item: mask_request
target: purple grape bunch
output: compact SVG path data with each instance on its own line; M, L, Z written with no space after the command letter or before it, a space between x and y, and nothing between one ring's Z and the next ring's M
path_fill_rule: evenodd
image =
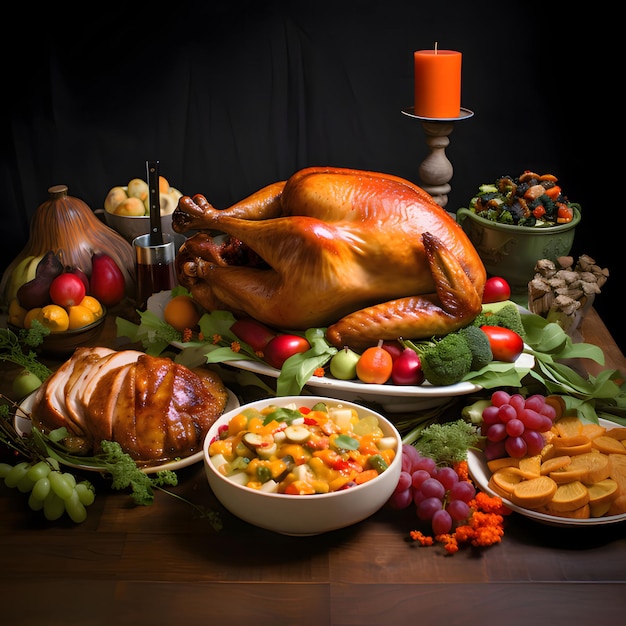
M430 523L433 533L437 535L451 532L454 526L466 522L471 512L469 502L474 498L476 491L474 486L469 480L461 480L455 470L448 466L438 468L436 463L432 458L422 455L413 445L404 445L402 449L402 468L399 480L394 493L389 500L390 506L396 510L405 509L413 505L420 520Z
M481 433L485 438L484 456L488 460L509 456L515 458L538 455L546 444L543 434L551 429L556 418L556 409L546 401L546 397L539 394L532 395L526 398L520 394L509 394L502 390L496 390L491 397L491 404L483 410Z

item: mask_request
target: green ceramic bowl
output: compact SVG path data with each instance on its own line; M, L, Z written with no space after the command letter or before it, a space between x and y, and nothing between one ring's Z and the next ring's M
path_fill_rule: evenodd
M482 260L488 275L499 276L508 281L512 291L512 299L526 307L528 296L528 284L535 274L534 269L536 262L541 259L550 259L554 261L559 257L568 255L574 242L575 229L581 218L580 211L574 207L574 219L566 224L549 227L525 227L497 223L481 217L465 208L459 208L456 214L456 219L468 236Z

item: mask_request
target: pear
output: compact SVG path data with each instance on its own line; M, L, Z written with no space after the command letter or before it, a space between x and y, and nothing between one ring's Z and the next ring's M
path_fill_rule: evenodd
M171 215L177 207L178 202L178 198L168 193L160 192L159 197L159 205L160 215L163 216ZM150 198L148 197L144 202L145 209L146 215L150 215Z
M116 208L124 201L128 198L127 192L122 186L117 186L110 189L104 201L104 207L107 212L111 213L115 213Z
M339 380L351 380L357 378L356 366L360 358L360 355L348 347L346 345L343 349L338 351L331 359L329 368L332 375Z
M164 193L160 193L160 212L161 216L170 215L173 213L177 206L177 200L172 195Z
M134 197L139 198L143 203L149 195L149 187L147 182L139 178L135 178L128 182L127 193L129 197Z
M42 258L37 266L34 278L20 286L17 292L16 296L19 303L24 309L28 310L42 307L51 302L49 291L50 285L54 279L63 272L64 266L54 251L50 250Z
M142 216L146 215L146 211L144 203L139 197L128 197L119 204L118 204L113 212L115 215L126 216Z

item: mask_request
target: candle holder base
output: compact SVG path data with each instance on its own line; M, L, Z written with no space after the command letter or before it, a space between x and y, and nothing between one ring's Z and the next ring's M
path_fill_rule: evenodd
M445 149L450 144L449 137L454 127L455 122L470 118L475 114L469 109L461 108L459 118L428 118L416 115L413 107L401 110L403 114L421 122L426 136L426 143L430 150L429 154L420 165L418 170L423 189L432 196L435 201L444 208L448 201L448 195L451 189L449 182L453 175L453 168L445 153Z

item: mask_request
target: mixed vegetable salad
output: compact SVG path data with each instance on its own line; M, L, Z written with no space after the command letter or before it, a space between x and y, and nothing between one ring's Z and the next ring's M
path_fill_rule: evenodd
M499 223L529 227L551 227L570 223L574 218L574 209L580 210L580 205L569 202L558 183L558 179L552 174L540 175L526 169L520 177L502 176L493 183L480 185L478 194L472 198L469 204L469 210L482 218Z

